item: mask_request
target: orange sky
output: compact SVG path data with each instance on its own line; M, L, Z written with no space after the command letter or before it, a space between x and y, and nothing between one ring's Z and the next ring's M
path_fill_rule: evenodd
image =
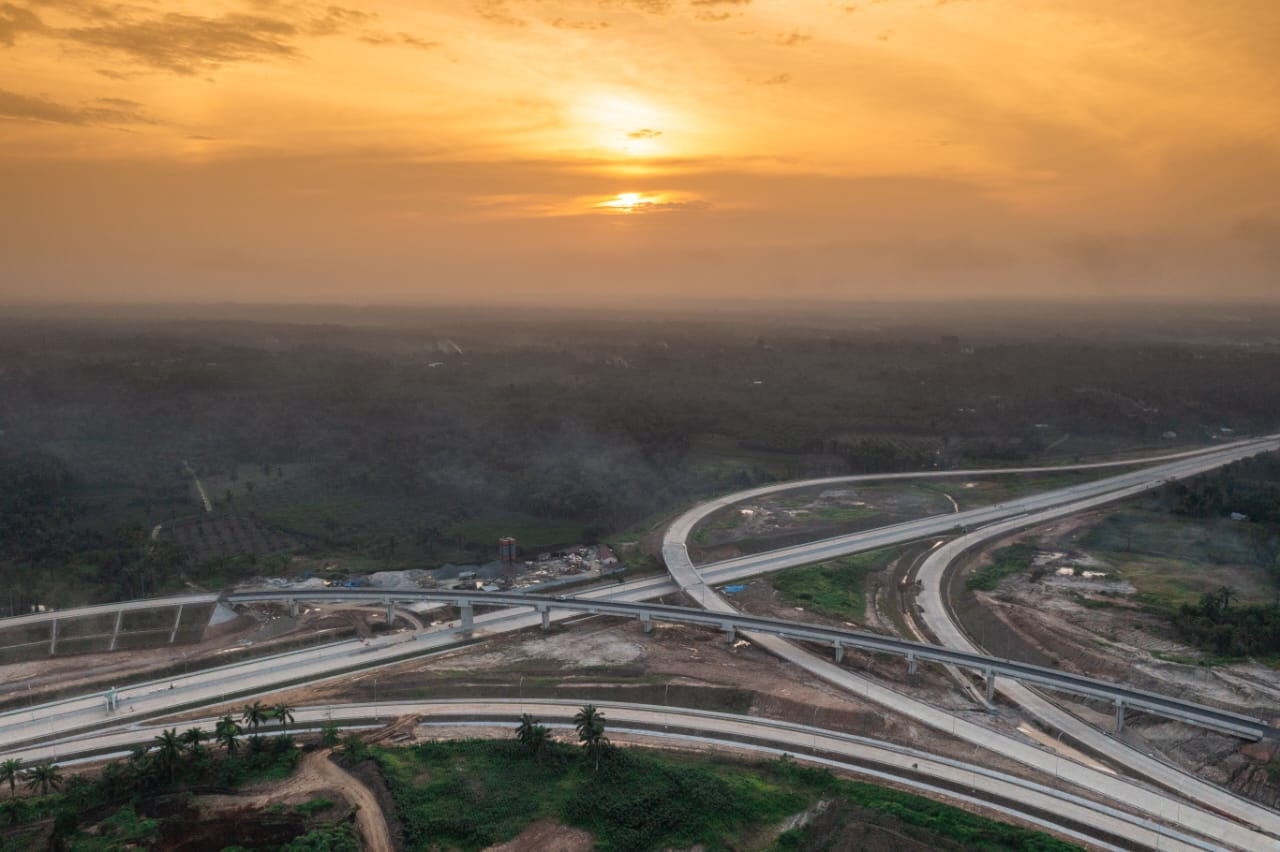
M0 0L0 301L297 301L410 302L424 300L614 301L739 296L758 298L1116 297L1125 298L1280 298L1280 1L1248 0L456 0L350 4L240 0L165 3Z

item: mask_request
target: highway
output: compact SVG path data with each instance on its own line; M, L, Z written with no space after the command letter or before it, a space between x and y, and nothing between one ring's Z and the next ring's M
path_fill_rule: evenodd
M663 546L672 575L692 597L713 611L740 616L707 585L793 565L955 531L958 525L972 526L1000 521L1055 507L1066 513L1083 500L1106 502L1144 491L1170 478L1186 477L1252 454L1276 449L1280 442L1273 436L1197 452L1176 454L1161 466L964 513L944 515L704 567L702 577L690 562L684 542L697 520L746 496L820 484L908 478L913 475L841 477L756 489L696 507L674 523ZM120 691L120 710L113 716L106 713L102 696L92 695L0 714L0 749L37 739L56 740L78 730L123 724L183 707L195 707L233 697L260 694L287 684L310 682L457 646L457 637L451 629L383 637L371 643L340 642L168 680L130 686ZM798 649L774 635L754 633L747 637L813 674L931 726L1044 771L1051 765L1061 778L1134 805L1154 817L1181 825L1188 831L1247 850L1267 841L1247 825L1254 824L1273 837L1279 836L1275 813L1246 803L1227 801L1233 820L1196 808L1127 780L1116 778L919 702ZM640 601L677 591L676 584L665 578L648 578L577 595L578 600ZM525 609L476 614L473 625L476 635L529 628L542 623L542 614ZM979 476L986 471L929 472L926 477ZM547 613L547 618L556 621L576 615L566 608ZM1142 460L1128 460L1104 466L1139 464ZM149 601L138 605L163 606L163 601ZM56 617L74 617L69 610Z
M357 601L404 603L418 601L445 602L460 606L527 607L548 615L558 610L638 619L647 626L657 621L705 625L728 631L764 631L783 638L827 644L836 649L852 648L968 668L988 676L999 676L1088 697L1124 702L1127 706L1245 738L1280 737L1280 732L1262 719L1054 669L993 657L979 651L959 650L864 632L734 613L724 614L668 605L585 599L551 599L523 594L430 590L392 592L372 589L317 589L289 591L239 592L226 595L227 602L234 604L297 602L302 603Z
M633 735L670 744L736 750L772 757L789 754L800 760L834 768L880 782L892 782L929 796L1000 813L1097 848L1119 851L1137 846L1173 850L1205 850L1218 848L1214 843L1162 825L1140 815L1065 791L987 768L890 743L806 725L717 712L618 702L595 702L606 717L610 736ZM293 731L315 729L331 721L344 727L376 726L385 720L416 714L427 726L513 726L520 713L528 713L572 736L572 718L579 705L572 701L493 699L478 703L466 700L395 702L294 708ZM152 743L166 726L158 724L83 736L66 742L17 751L10 754L29 764L48 759L63 762L126 755L133 746ZM217 718L183 721L181 728L198 727L212 731Z
M1274 844L1280 836L1280 814L1205 783L1177 769L1141 755L1120 742L1090 729L1094 734L1089 741L1105 757L1168 789L1188 794L1190 800L1202 802L1215 811L1186 808L1171 816L1167 797L1125 781L1131 790L1114 792L1117 801L1126 801L1189 829L1245 850ZM898 525L900 541L903 528L925 531L921 537L962 525L1002 520L982 513L1003 514L1012 529L1140 494L1168 480L1192 476L1248 456L1280 448L1278 436L1267 436L1137 471L983 509ZM720 508L739 501L732 495L692 509L670 526L663 549L670 572L691 597L715 613L737 611L708 585L746 576L742 571L766 572L865 550L855 534L698 568L691 563L685 542L696 523ZM750 633L746 637L758 645L832 683L938 729L945 730L1030 766L1037 766L1037 750L1028 751L1024 743L956 718L832 664L770 634ZM1114 780L1104 773L1070 762L1058 767L1059 774L1096 791L1112 789ZM1233 821L1223 820L1217 813L1228 814ZM1072 729L1084 725L1074 719ZM772 485L768 491L786 490ZM874 532L879 536L894 528Z

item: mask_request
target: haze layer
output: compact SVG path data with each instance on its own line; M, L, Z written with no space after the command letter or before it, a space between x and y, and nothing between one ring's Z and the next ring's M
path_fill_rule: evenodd
M1276 298L1280 263L1280 53L1280 5L1271 0L1131 2L1127 0L834 0L440 0L431 3L377 2L348 7L306 2L128 2L0 1L0 290L2 300L628 301L673 298Z

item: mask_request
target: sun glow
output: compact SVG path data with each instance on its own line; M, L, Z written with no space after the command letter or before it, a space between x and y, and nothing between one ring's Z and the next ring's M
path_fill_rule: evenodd
M646 196L637 192L628 192L619 194L613 198L597 204L597 207L625 212L633 212L651 208L660 202L660 198L656 196Z
M632 96L622 96L609 94L587 98L580 102L575 110L575 119L599 148L636 157L652 156L662 153L663 127L670 123L670 116L663 111Z

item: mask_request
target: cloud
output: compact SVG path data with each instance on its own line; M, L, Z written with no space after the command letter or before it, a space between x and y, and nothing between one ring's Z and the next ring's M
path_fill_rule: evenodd
M781 46L790 47L796 46L812 39L811 35L803 33L798 30L794 30L789 33L779 33L775 38L775 43Z
M84 46L123 54L144 65L184 75L216 69L228 63L277 58L291 58L297 55L296 49L288 40L298 34L298 28L286 21L254 15L232 14L211 18L175 13L169 13L157 18L98 26L70 28L59 31L63 37Z
M645 13L658 15L665 14L670 11L673 0L622 0L622 5L631 6ZM607 1L605 5L609 5Z
M481 0L473 4L473 9L483 18L492 23L504 26L519 27L527 27L527 21L512 14L505 0Z
M628 138L639 140L651 139L662 135L661 131L645 128L627 133Z
M11 3L0 3L0 45L11 46L16 43L18 35L29 32L38 32L44 29L43 23L31 10Z
M296 39L306 36L328 36L361 31L377 19L377 14L337 6L306 3L282 3L260 0L250 3L254 13L228 13L212 16L174 12L151 16L143 7L99 3L88 0L48 0L44 3L78 19L78 26L48 27L28 8L0 2L0 44L12 44L19 33L36 32L86 50L122 56L144 66L183 75L197 75L237 62L295 58L298 54ZM417 47L431 44L406 33L387 34L367 30L361 38L387 35L391 41ZM128 75L116 69L102 69L97 72L112 79L126 79Z
M690 0L691 6L708 6L731 5L749 5L753 0Z
M425 40L404 32L390 32L375 30L366 30L357 38L365 43L377 46L396 45L402 45L424 50L428 50L438 47L441 43Z
M319 16L311 18L306 28L307 32L312 35L331 35L350 30L370 23L377 19L376 14L334 6L329 6Z
M146 116L142 110L143 105L135 101L118 98L100 98L81 106L70 106L46 99L0 89L0 120L38 122L80 126L122 124L156 124L155 120Z
M761 81L760 81L759 85L783 85L789 83L792 79L790 73L781 73L774 76Z
M609 23L605 21L572 21L562 18L558 18L550 22L551 26L558 29L587 30L597 30L609 28Z

